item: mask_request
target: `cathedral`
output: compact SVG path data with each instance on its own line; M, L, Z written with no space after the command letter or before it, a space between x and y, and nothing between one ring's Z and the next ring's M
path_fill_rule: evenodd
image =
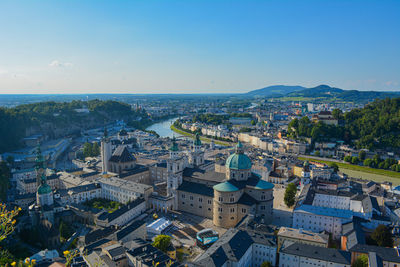
M225 228L233 227L238 224L243 217L250 215L263 218L267 224L272 220L273 204L273 184L261 179L261 177L251 171L252 165L251 159L245 153L243 145L239 142L235 148L235 152L227 158L223 171L214 167L215 162L205 160L200 138L197 134L190 149L191 150L184 152L180 150L174 138L170 150L170 156L167 162L168 173L167 186L168 195L170 199L169 209L177 210L208 218L213 220L214 225Z

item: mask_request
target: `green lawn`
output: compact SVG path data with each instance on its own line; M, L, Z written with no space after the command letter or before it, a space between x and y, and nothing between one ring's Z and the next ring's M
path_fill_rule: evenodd
M201 140L206 142L209 143L212 141L210 140L214 140L214 143L219 145L228 146L232 146L232 144L228 142L212 139L204 137L200 137ZM173 125L170 126L171 130L173 130L175 132L185 136L192 137L195 135L188 132L181 130L177 128Z
M86 206L98 209L104 209L108 211L110 213L114 212L114 211L123 206L124 205L118 202L100 198L96 198L94 199L93 199L84 203Z
M381 182L382 181L390 181L395 184L400 184L400 173L389 170L377 169L364 166L354 165L347 163L334 162L339 166L339 168L341 171L355 177L373 180ZM299 157L300 160L306 160L318 162L328 164L334 161L316 159L305 157Z

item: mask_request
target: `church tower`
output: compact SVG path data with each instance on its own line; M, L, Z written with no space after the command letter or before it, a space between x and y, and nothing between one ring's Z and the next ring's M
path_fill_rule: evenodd
M178 205L177 200L177 194L176 190L182 183L182 173L184 168L186 167L185 160L180 154L179 148L174 137L172 140L172 144L169 149L170 153L170 157L167 161L167 196L174 196L174 205L173 209L177 209Z
M109 172L109 159L111 158L112 152L110 139L108 137L107 127L104 130L104 135L101 141L101 150L102 168L102 173L105 174L108 172Z
M196 133L195 138L191 147L191 151L189 153L189 164L194 167L197 166L204 164L204 153L202 150L202 143L200 139L200 137L198 133Z
M38 145L35 152L36 156L35 161L36 182L37 187L39 187L41 184L41 178L45 171L44 164L44 158L41 152L40 145Z

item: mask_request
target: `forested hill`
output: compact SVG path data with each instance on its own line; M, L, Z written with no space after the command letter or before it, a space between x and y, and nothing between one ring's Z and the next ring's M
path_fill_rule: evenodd
M367 102L372 101L376 99L383 99L387 97L400 97L400 92L389 92L367 91L349 90L345 90L338 88L331 87L327 85L320 85L313 88L309 88L302 90L292 92L286 95L286 97L294 97L317 98L331 100L338 100L354 102L353 101L363 102Z
M355 109L344 114L345 126L352 138L357 140L357 145L360 147L372 148L373 147L388 148L392 147L400 150L400 97L391 99L377 100L361 109Z
M106 101L96 100L88 101L76 101L59 103L57 102L44 102L22 105L11 108L0 108L0 153L21 147L21 139L32 134L42 133L47 135L52 138L56 138L78 133L83 129L102 126L106 123L119 119L123 119L127 122L133 121L140 118L147 119L147 113L143 110L133 110L129 104L110 100Z
M333 116L344 122L344 126L338 126L328 125L321 123L313 123L306 117L301 118L300 120L296 119L289 123L288 132L291 137L312 137L315 141L330 140L334 139L339 140L343 140L349 143L354 143L357 147L370 149L383 148L390 150L400 150L400 98L387 99L381 100L376 100L362 108L350 111L343 114L338 110L333 111Z

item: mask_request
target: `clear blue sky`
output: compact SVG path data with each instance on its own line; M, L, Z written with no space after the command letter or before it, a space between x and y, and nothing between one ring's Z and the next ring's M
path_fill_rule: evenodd
M275 84L300 85L309 87L324 84L347 89L370 90L400 90L400 1L355 1L322 1L199 1L190 0L180 1L121 1L113 0L105 1L71 0L28 1L1 0L0 8L0 93L168 93L243 92Z

